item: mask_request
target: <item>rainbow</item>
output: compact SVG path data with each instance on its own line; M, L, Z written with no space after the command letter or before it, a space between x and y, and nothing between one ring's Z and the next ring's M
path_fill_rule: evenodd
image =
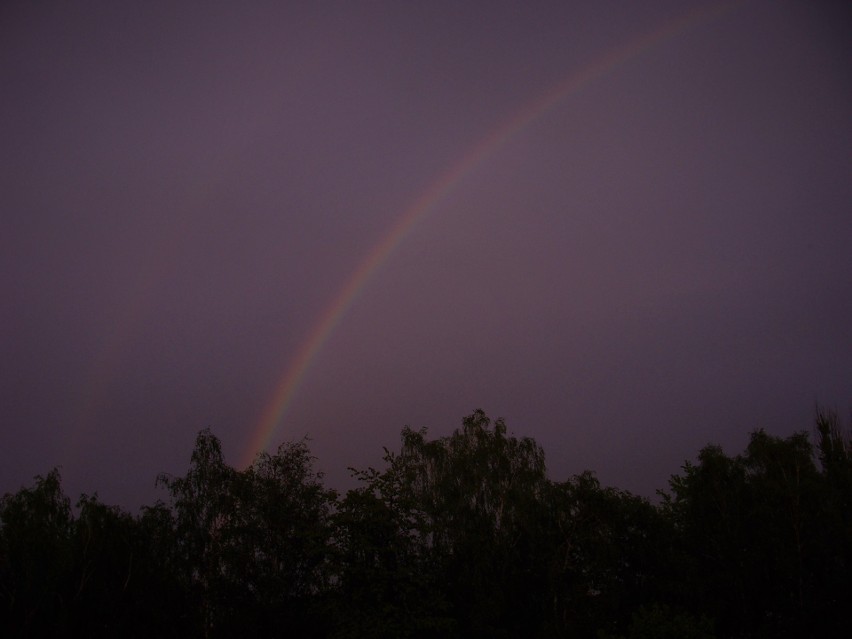
M720 2L703 5L615 48L580 70L570 75L533 100L487 135L436 179L399 217L392 227L372 249L324 311L281 377L253 433L241 463L246 468L257 453L268 447L312 363L359 294L396 249L413 231L417 224L451 193L472 170L504 145L522 130L569 96L574 95L593 81L612 72L620 66L655 46L693 27L711 21L728 12L738 1Z

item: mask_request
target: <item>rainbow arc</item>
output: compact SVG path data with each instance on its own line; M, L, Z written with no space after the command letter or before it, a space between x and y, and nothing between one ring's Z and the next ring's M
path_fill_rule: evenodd
M535 98L484 137L436 179L396 220L393 225L367 255L324 310L283 373L254 430L241 461L243 467L248 466L258 452L266 449L275 435L312 363L359 294L422 220L453 192L474 169L524 129L569 97L575 95L594 81L613 72L625 63L663 43L695 27L712 21L729 12L738 2L718 2L701 6L615 48L563 79Z

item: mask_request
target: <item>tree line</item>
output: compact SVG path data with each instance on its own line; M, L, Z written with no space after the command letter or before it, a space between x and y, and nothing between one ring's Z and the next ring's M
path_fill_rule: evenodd
M717 446L706 446L673 477L658 503L602 484L588 471L558 483L547 478L544 451L533 439L508 435L505 423L476 410L450 436L430 439L426 430L403 429L398 451L385 450L383 467L353 470L358 486L341 495L325 486L305 441L285 443L241 471L224 463L219 440L207 429L199 433L186 475L158 477L168 497L133 515L84 493L73 510L56 469L0 501L0 632L3 636L176 637L595 637L600 638L837 637L852 590L852 444L831 412L817 411L815 430L780 438L756 430L743 454L728 456Z

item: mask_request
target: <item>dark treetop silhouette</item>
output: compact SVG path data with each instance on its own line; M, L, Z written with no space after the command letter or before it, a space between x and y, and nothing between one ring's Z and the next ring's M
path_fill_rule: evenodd
M159 477L169 499L144 508L137 517L83 494L73 510L55 469L0 502L0 628L5 636L392 637L820 637L839 632L846 622L840 610L851 594L848 577L852 561L852 445L831 413L817 412L815 449L805 431L781 439L756 430L743 454L731 458L716 446L707 446L671 480L659 506L625 491L602 486L589 470L561 483L546 476L544 451L533 439L510 436L505 423L475 410L451 436L430 440L425 430L403 429L399 451L385 450L384 467L353 471L359 485L342 496L324 486L305 441L282 444L275 454L262 453L242 472L225 464L219 441L208 429L199 433L186 475Z

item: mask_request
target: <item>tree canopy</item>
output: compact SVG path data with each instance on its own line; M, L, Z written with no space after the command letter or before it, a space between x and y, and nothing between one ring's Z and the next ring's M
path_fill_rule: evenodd
M4 636L325 637L593 637L606 638L813 637L835 635L846 625L840 613L850 596L849 573L852 564L852 445L834 413L818 411L814 430L780 438L758 429L743 452L732 457L710 444L672 476L658 503L600 483L590 470L558 483L547 478L544 451L533 439L509 434L505 423L476 410L449 436L430 439L428 431L403 428L398 450L386 450L382 467L352 470L359 485L341 495L325 486L305 440L283 443L274 454L262 453L242 471L225 463L219 440L208 430L199 432L186 475L158 477L166 497L134 516L94 496L82 495L73 508L56 469L35 478L34 485L0 498L0 631Z

